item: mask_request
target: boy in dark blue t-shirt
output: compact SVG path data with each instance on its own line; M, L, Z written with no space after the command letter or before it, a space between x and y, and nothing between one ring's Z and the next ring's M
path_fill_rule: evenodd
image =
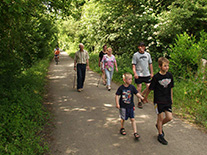
M116 103L116 107L120 110L121 122L121 127L120 132L122 135L126 135L126 132L124 128L124 121L130 118L132 125L134 133L135 140L136 138L137 140L140 136L137 132L136 124L134 116L134 112L135 108L133 98L134 93L137 97L138 97L143 100L144 99L138 92L136 88L132 85L131 86L132 80L132 75L129 73L125 73L123 76L123 78L124 84L119 87L116 93L115 99ZM119 97L120 95L120 99Z
M173 102L173 92L172 88L174 87L174 83L172 74L168 72L169 68L169 61L168 59L164 57L160 57L158 60L160 71L156 74L154 76L149 87L146 92L145 99L143 100L147 101L148 94L149 94L151 90L154 90L154 105L156 110L157 116L157 120L156 127L158 131L158 141L163 144L166 145L169 143L164 139L163 125L168 122L172 120L172 108L171 106ZM164 116L163 112L164 114L165 112L165 118Z

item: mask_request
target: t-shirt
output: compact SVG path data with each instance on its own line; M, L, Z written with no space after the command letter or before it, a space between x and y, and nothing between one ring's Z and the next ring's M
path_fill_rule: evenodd
M136 88L132 85L131 84L127 87L126 87L123 85L121 85L118 89L116 93L116 95L120 95L119 104L120 104L120 108L130 108L134 107L133 94L137 94L138 92Z
M151 83L149 87L150 90L154 90L154 103L168 104L172 104L171 95L171 88L175 87L174 86L174 83L172 74L169 72L168 72L164 75L163 75L158 72L158 73L153 76Z
M110 71L114 70L114 63L116 63L116 60L114 55L112 55L109 57L108 55L104 55L102 60L104 67L105 70L106 68Z
M99 54L100 62L101 62L104 55L106 55L106 52L105 54L102 50Z
M145 77L150 76L149 68L149 64L153 64L152 63L151 55L147 52L142 53L136 52L133 56L132 60L132 64L135 65L136 69L136 74L137 72L138 76Z

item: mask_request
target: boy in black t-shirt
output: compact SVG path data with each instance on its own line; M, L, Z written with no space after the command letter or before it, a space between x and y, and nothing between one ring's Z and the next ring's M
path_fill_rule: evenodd
M160 57L158 60L158 62L160 70L157 74L155 74L148 89L147 90L144 101L148 102L147 101L148 94L149 94L151 90L154 90L154 103L157 115L157 122L156 127L158 130L158 141L163 144L166 145L169 143L164 139L163 125L168 122L172 120L172 108L171 106L173 102L173 91L174 83L172 74L168 72L169 68L169 61L168 59L164 57ZM163 114L163 113L165 113L165 119Z
M120 110L121 122L121 127L120 132L122 135L126 135L126 132L124 128L124 121L130 118L134 132L134 135L135 139L138 139L140 136L137 132L136 124L134 116L134 112L135 108L133 98L133 94L134 94L138 97L143 100L144 99L138 92L136 88L132 85L131 86L132 80L132 75L128 73L125 73L123 76L123 78L124 84L119 87L116 93L115 99L116 103L116 107ZM119 97L120 94L120 99Z

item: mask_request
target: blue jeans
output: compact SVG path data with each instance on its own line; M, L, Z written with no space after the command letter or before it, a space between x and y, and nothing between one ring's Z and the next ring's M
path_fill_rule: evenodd
M108 69L105 69L105 73L107 78L107 85L110 86L111 85L111 81L113 76L114 70L108 71Z
M86 64L77 64L77 89L79 89L83 88L85 79L86 68Z

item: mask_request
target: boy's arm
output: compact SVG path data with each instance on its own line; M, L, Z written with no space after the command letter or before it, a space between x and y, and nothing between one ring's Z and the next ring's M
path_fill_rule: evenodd
M117 95L115 96L116 108L120 109L119 100L119 96Z
M142 100L144 100L144 97L139 93L137 93L136 96Z
M151 91L148 87L147 89L144 97L144 101L148 103L148 99L147 101L148 96Z

